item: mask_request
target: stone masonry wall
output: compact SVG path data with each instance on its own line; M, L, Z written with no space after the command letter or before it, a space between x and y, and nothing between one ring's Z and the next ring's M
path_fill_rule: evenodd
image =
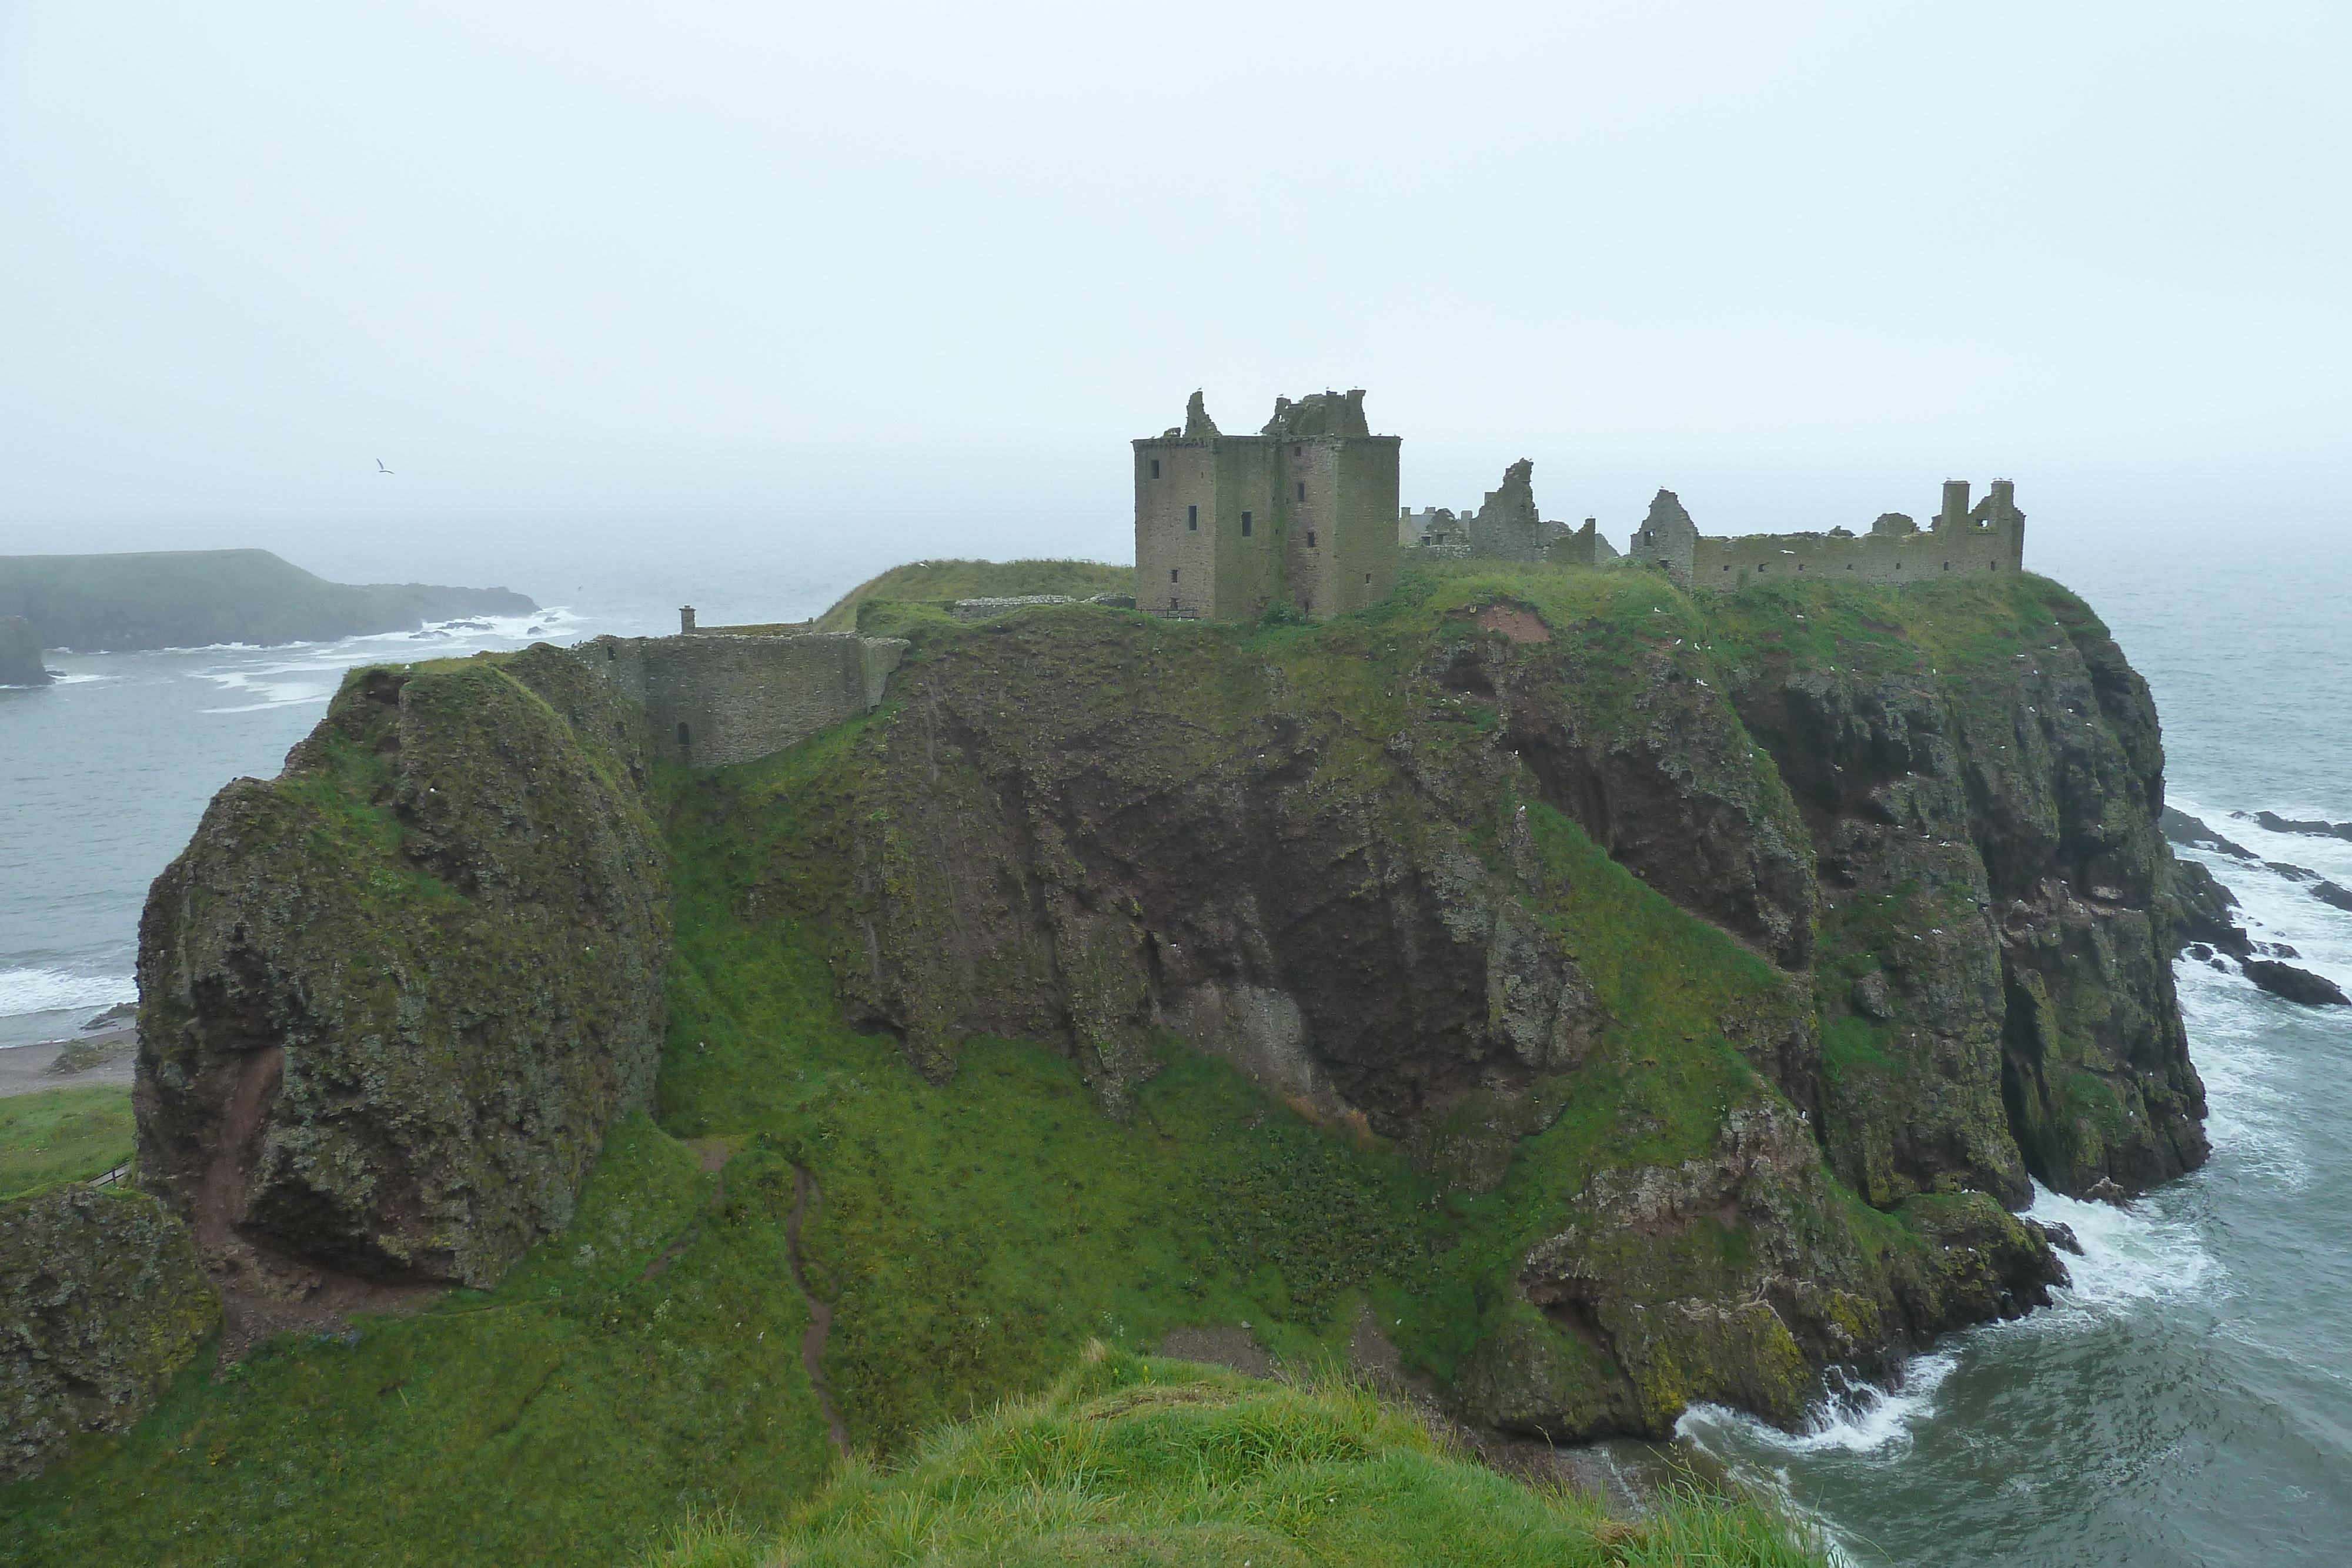
M698 769L723 767L769 755L835 723L879 705L887 679L909 645L903 641L835 632L778 637L721 636L704 632L691 637L596 639L574 651L592 672L645 707L652 730L655 754Z
M1958 530L1839 536L1832 534L1805 533L1696 538L1691 568L1691 587L1727 590L1767 576L1823 576L1841 580L1900 585L1964 573L2021 570L2011 531L1980 524L1965 524Z

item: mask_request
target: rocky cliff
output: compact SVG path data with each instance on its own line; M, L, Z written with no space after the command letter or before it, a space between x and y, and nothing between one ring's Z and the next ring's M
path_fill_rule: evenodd
M21 616L0 614L0 685L28 686L48 685L53 678L41 661L43 647L40 632L31 622Z
M893 1052L931 1085L954 1083L975 1039L1039 1040L1075 1062L1105 1117L1139 1118L1185 1048L1222 1057L1336 1141L1237 1179L1162 1126L1170 1192L1248 1192L1254 1219L1172 1212L1147 1221L1174 1265L1136 1261L1138 1304L1232 1268L1316 1334L1349 1289L1387 1291L1399 1353L1470 1418L1559 1438L1662 1430L1698 1398L1796 1421L1832 1363L1872 1372L1947 1327L2027 1311L2064 1274L2045 1235L2014 1216L2032 1176L2070 1193L2147 1186L2202 1159L2201 1104L2166 967L2180 915L2161 837L2161 749L2147 693L2087 608L2041 579L1683 595L1650 570L1462 567L1418 571L1381 607L1322 626L1248 631L1069 604L967 627L920 607L862 606L859 629L914 640L883 708L770 760L671 782L669 832L698 911L662 1098L682 1135L778 1138L833 1188L835 1280L877 1278L916 1211L877 1134L846 1147L827 1096L866 1097ZM530 1240L560 1228L604 1124L646 1092L667 938L663 849L645 807L642 716L596 695L573 656L540 648L511 661L356 674L279 781L232 785L155 891L142 935L142 1172L196 1228L209 1263L242 1286L299 1291L325 1276L487 1281ZM961 1302L938 1347L894 1338L923 1312L845 1290L834 1322L853 1431L915 1354L993 1367L999 1286L959 1260L995 1246L946 1207L919 1229L935 1288ZM1309 1209L1301 1184L1349 1197L1360 1236L1286 1239ZM895 1137L986 1141L986 1124L908 1124Z
M0 557L0 617L22 616L32 623L45 646L90 652L333 640L353 635L410 630L430 621L478 615L524 616L537 608L530 599L506 590L408 584L347 585L327 581L262 549Z
M1869 1365L1950 1325L2023 1311L2064 1274L2040 1231L2010 1217L2035 1175L2065 1192L2147 1186L2200 1161L2202 1102L2170 987L2169 854L2157 831L2162 756L2146 689L2081 602L2038 579L1895 591L1798 591L1686 599L1643 573L1435 578L1357 623L1257 638L1079 611L1016 616L968 637L934 636L895 681L892 716L845 768L837 831L746 884L740 908L823 907L851 1016L898 1038L918 1071L946 1080L964 1039L995 1034L1059 1041L1119 1115L1165 1031L1226 1056L1315 1117L1360 1121L1456 1192L1496 1191L1524 1221L1448 1375L1465 1409L1489 1421L1560 1435L1662 1430L1690 1399L1720 1399L1793 1420L1824 1363Z
M543 645L510 659L355 671L278 779L234 781L211 804L189 848L156 880L142 923L138 1114L141 1181L192 1225L208 1267L236 1289L299 1298L340 1275L377 1282L490 1282L536 1239L562 1228L606 1126L649 1097L657 1057L669 919L663 844L643 802L643 718L605 695L576 659Z

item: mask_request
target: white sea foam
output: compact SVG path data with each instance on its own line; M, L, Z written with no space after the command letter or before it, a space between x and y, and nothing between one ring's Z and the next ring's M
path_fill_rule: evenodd
M2145 1201L2121 1205L2079 1200L2043 1189L2037 1183L2026 1217L2041 1222L2067 1224L2084 1248L2083 1257L2066 1259L2073 1284L2053 1292L2058 1306L2105 1312L2142 1303L2203 1293L2221 1278L2221 1267L2204 1248L2193 1224L2159 1215Z
M331 644L298 644L268 651L280 656L266 663L216 667L194 673L224 687L226 695L253 699L200 710L214 715L246 713L325 702L332 697L345 670L396 652L402 660L426 654L436 657L561 635L572 616L560 609L534 615L467 618L427 625L423 629L352 637Z
M21 968L0 969L0 1017L87 1008L101 1008L137 998L135 978L127 975L79 975L56 968Z
M322 703L331 697L341 676L324 674L321 665L282 665L249 671L205 672L201 676L224 687L228 695L255 696L257 700L236 705L205 708L199 711L213 715L253 712L312 703ZM320 674L325 678L286 680L284 676L296 674Z
M51 684L58 685L66 685L113 681L121 679L119 675L109 674L85 673L66 673L56 675Z
M1830 1370L1833 1396L1816 1412L1802 1433L1783 1432L1743 1413L1715 1405L1695 1405L1677 1421L1676 1435L1711 1452L1722 1453L1721 1437L1736 1434L1741 1447L1759 1447L1791 1454L1834 1451L1885 1457L1908 1449L1913 1427L1933 1414L1937 1392L1960 1362L1956 1351L1939 1351L1912 1358L1902 1369L1900 1386L1889 1391Z

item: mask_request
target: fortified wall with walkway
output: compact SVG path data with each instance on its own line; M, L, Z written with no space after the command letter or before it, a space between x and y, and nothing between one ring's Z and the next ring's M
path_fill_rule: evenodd
M719 768L768 756L840 721L879 706L888 676L910 646L905 640L749 628L698 629L690 608L681 611L683 631L674 637L598 637L572 650L593 674L643 707L664 756L694 769Z

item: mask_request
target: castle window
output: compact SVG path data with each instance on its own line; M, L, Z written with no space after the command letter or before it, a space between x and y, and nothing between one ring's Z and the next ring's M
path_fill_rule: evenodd
M1948 561L1943 564L1942 570L1946 571L1950 571L1950 563Z
M1297 499L1302 503L1307 499L1307 486L1303 481L1297 483L1296 486Z
M1988 570L1998 570L1998 562L1990 562Z
M1188 530L1198 531L1198 505L1188 506Z
M690 747L690 731L688 723L681 721L677 727L677 736L678 744L682 749Z
M1369 585L1372 580L1372 573L1369 572L1365 573L1364 580L1365 583Z
M1243 538L1252 537L1253 529L1253 513L1249 511L1243 511L1240 517L1241 532Z
M617 655L616 647L609 643L606 647L608 661L616 661Z
M1726 573L1729 572L1732 569L1730 565L1727 563L1722 569Z
M1308 530L1307 537L1307 547L1310 549L1317 549L1317 536L1315 530Z
M1177 583L1180 580L1180 569L1171 569L1171 583Z
M1294 457L1303 455L1303 445L1299 444L1294 444L1293 453Z
M1160 461L1153 458L1150 463L1150 477L1155 480L1160 478Z

